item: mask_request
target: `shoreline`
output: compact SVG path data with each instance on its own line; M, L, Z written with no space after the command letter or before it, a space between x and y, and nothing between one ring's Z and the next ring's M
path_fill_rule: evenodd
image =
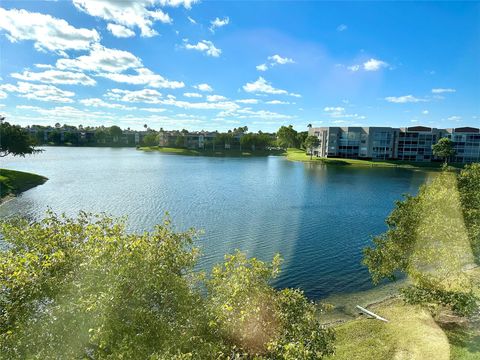
M305 151L299 149L289 148L286 152L286 156L287 160L297 162L311 163L323 165L350 166L359 167L394 168L400 168L414 170L420 170L437 171L442 170L442 163L432 162L428 162L424 163L420 162L410 162L399 160L366 160L360 159L338 158L326 158L314 157L310 160L310 155L306 155ZM460 168L465 164L452 164L448 166Z
M290 148L286 150L270 150L251 151L247 150L243 151L237 150L199 150L191 149L153 146L139 147L135 149L146 152L158 152L171 155L192 156L219 157L255 157L278 156L283 156L287 161L334 166L343 166L379 168L394 168L407 169L417 171L438 171L442 170L442 163L426 163L406 162L399 160L379 160L377 161L371 160L340 158L324 158L314 157L310 160L310 156L306 154L304 150ZM456 169L463 167L464 164L452 164L450 166Z
M224 158L233 157L255 157L278 156L284 156L285 152L282 150L260 150L256 151L246 150L199 150L183 148L164 147L154 146L150 146L148 147L138 147L137 150L148 152L158 152L171 155L190 156L218 157L226 157Z
M14 198L20 194L37 186L44 184L47 180L49 179L43 176L31 173L26 172L0 168L0 205L6 203Z

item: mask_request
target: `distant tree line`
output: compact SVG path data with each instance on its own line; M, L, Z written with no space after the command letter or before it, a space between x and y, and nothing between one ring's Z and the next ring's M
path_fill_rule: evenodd
M116 125L108 127L104 126L95 127L78 125L78 126L56 123L55 126L34 125L23 128L17 126L17 137L21 132L31 146L52 145L87 146L157 146L160 142L160 135L165 132L162 128L158 131L150 128L145 123L143 131L134 131L129 128L123 129ZM226 149L263 150L274 147L283 148L302 148L308 150L316 146L316 141L312 137L308 137L308 131L298 132L291 125L280 127L277 132L270 133L259 131L255 133L249 132L247 126L239 127L223 132L213 132L215 136L205 136L204 149ZM203 131L192 133L185 129L178 131L169 131L170 135L166 146L173 147L187 147L187 137L200 133L208 133ZM3 132L3 143L7 143L12 137L5 128Z

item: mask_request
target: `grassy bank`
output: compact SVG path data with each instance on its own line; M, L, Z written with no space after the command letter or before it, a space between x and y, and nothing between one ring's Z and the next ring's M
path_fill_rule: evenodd
M389 320L388 323L368 318L363 316L355 320L344 323L335 327L337 337L336 342L336 354L328 359L335 360L343 360L360 359L364 360L389 359L427 359L450 360L450 346L449 341L445 333L435 322L429 312L417 306L406 305L400 300L394 299L369 307L370 310Z
M424 308L405 304L398 295L400 288L406 285L409 281L403 280L376 287L373 289L352 294L336 295L326 298L322 302L333 305L334 309L321 315L326 325L335 327L337 336L335 344L337 353L328 360L359 359L432 359L467 360L480 359L480 322L453 317L449 312L440 312L434 319L429 311ZM359 311L355 309L355 305L360 305L389 320L388 324L363 315L359 316ZM469 271L473 282L478 285L474 287L476 294L480 296L480 266Z
M48 179L42 176L30 173L4 169L0 169L0 199L4 200L3 199L8 196L13 196L32 188L42 184Z
M198 156L221 157L254 157L259 156L280 155L284 155L284 151L278 150L270 150L272 151L265 150L251 151L229 150L218 150L214 151L209 149L207 150L201 150L181 148L161 147L155 146L150 147L140 147L139 150L146 151L153 151L165 153L170 154L190 156Z
M294 161L309 162L331 165L348 165L353 166L376 167L388 167L407 168L414 169L418 168L437 169L441 169L443 163L430 163L412 162L396 160L375 160L377 161L369 160L352 159L340 158L326 158L314 157L310 160L310 156L305 153L305 150L289 148L286 155L288 160ZM461 165L453 164L448 164L455 167L461 167Z

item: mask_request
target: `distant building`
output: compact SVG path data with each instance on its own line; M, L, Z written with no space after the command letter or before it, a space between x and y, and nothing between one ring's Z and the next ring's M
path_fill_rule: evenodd
M453 141L456 154L452 161L457 162L480 162L480 132L478 128L467 127L451 129L440 129L418 126L405 128L377 127L321 127L309 129L309 134L318 137L320 145L313 150L313 155L320 157L334 157L358 159L390 159L410 161L427 161L437 160L432 153L432 147L441 137L448 137Z
M166 146L175 147L184 147L192 149L203 149L207 146L213 143L215 139L218 134L217 132L210 132L202 131L190 132L174 130L175 131L160 131L158 136L159 140L159 146L168 147Z

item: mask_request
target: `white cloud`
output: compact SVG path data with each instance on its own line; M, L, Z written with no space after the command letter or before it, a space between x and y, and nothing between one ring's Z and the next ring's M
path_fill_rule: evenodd
M348 26L344 24L340 24L337 28L337 31L341 32L347 30L348 28Z
M259 65L257 65L256 68L258 71L265 71L269 68L268 67L265 63Z
M278 94L288 94L287 90L277 89L275 88L262 77L259 77L256 81L252 83L248 83L243 86L243 90L250 93L257 93Z
M150 0L73 0L74 5L79 9L92 16L101 18L107 21L115 23L131 29L138 27L142 37L150 37L158 34L153 28L154 23L158 21L165 24L169 24L173 21L170 16L158 7L161 6L178 6L182 5L188 9L196 1L174 1Z
M0 8L0 29L2 29L7 33L7 37L11 42L15 42L23 40L30 40L34 41L34 46L37 50L46 51L55 51L65 55L64 50L85 50L90 48L90 46L100 40L100 36L95 29L91 30L83 28L76 28L72 26L64 20L53 17L49 15L21 10L14 9L8 10Z
M259 110L255 111L250 108L245 108L241 109L237 109L232 111L223 111L216 115L219 118L230 117L234 117L238 119L243 119L256 118L268 120L274 119L278 120L285 119L289 119L294 118L290 115L282 114L270 111L264 110Z
M56 84L79 85L83 85L92 86L96 84L96 81L90 77L80 72L76 72L55 70L47 70L43 72L32 72L27 70L22 73L12 73L11 77L21 80L28 81L36 81L49 84Z
M199 98L203 97L203 95L198 93L187 92L187 93L182 94L186 97L193 98Z
M393 97L395 96L386 97L385 100L392 103L411 103L426 102L427 100L425 99L417 98L412 95L404 95L406 96Z
M134 91L118 89L109 90L105 96L110 99L126 102L132 102L136 103L140 102L147 103L160 103L162 96L163 95L156 90L150 89L145 89Z
M459 116L451 116L447 118L447 120L452 121L460 121L462 118Z
M344 112L345 110L345 108L341 107L325 107L324 110L326 112Z
M115 37L122 38L126 38L135 36L135 32L128 28L122 25L109 23L107 26L108 31L110 31Z
M456 91L456 89L450 88L435 88L430 91L435 94L446 93L455 93Z
M352 72L358 72L361 68L365 71L377 71L390 65L387 62L380 60L372 58L362 64L354 64L346 67L346 68ZM342 68L344 68L345 66L341 64L337 64L336 66Z
M237 103L250 104L255 104L259 103L259 100L257 99L239 99L241 100L236 100Z
M139 110L147 112L155 113L159 113L167 111L165 110L167 109L159 108L139 108Z
M0 85L0 90L4 90L4 91L18 94L18 96L30 99L43 101L66 102L74 102L71 98L75 96L74 92L62 90L55 86L51 85L45 85L33 84L19 81L17 85L9 84Z
M213 90L213 89L209 84L203 83L202 84L194 85L193 87L201 91L208 92L212 92Z
M290 102L278 100L270 100L272 101L267 101L266 104L278 105L289 104L290 104Z
M209 22L211 23L210 29L213 33L217 27L218 28L225 26L229 24L229 17L224 17L226 18L221 19L217 17L213 21Z
M141 59L127 51L107 48L98 44L93 46L88 55L83 55L77 58L71 59L58 59L56 65L58 69L71 69L81 71L90 71L96 76L104 77L113 81L135 85L143 85L158 88L181 88L186 85L182 82L169 80L158 74L156 74L143 66ZM136 73L128 74L122 73L130 69Z
M0 100L3 99L7 98L8 94L5 92L0 90Z
M270 60L269 64L265 63L256 66L257 71L265 71L269 69L269 67L273 67L277 65L282 65L294 63L296 62L292 58L283 57L277 54L273 55L268 57L269 62Z
M429 113L429 111L427 110L423 110L422 113L424 115L428 115Z
M352 119L361 120L366 119L366 117L362 115L360 115L356 113L347 113L345 108L337 106L338 107L325 107L324 110L325 113L332 118ZM334 123L342 123L346 121L342 120L338 120L333 122Z
M101 99L97 98L87 98L89 99L85 99L79 100L79 102L86 106L93 107L102 107L116 109L129 110L133 110L137 108L133 107L128 107L122 104L112 103L106 102Z
M100 124L104 125L111 124L118 124L118 115L111 114L107 112L101 111L80 110L80 109L70 106L58 106L51 108L45 108L33 106L23 106L19 105L17 108L35 112L41 115L36 117L35 122L47 124L50 124L58 122L63 123L73 123L82 124L85 126L95 126ZM30 116L23 121L21 121L25 124L31 123L31 116Z
M192 5L199 2L199 0L157 0L157 1L161 6L165 6L176 7L182 6L187 9L191 9ZM154 1L156 0L152 0Z
M62 69L101 72L118 73L133 68L138 68L142 67L142 63L140 59L128 51L106 48L100 44L93 46L88 55L83 55L74 59L59 59L56 63L57 68Z
M283 65L285 64L294 63L294 60L290 58L282 57L280 55L276 54L272 56L267 57L269 58L267 59L272 61L272 65L277 64Z
M185 109L213 110L220 110L233 111L239 108L239 105L231 101L205 102L193 102L181 101L173 99L166 99L159 102L162 103L160 104L173 106Z
M194 50L198 51L203 52L209 56L215 57L219 57L222 52L221 49L216 48L213 42L206 40L202 40L200 41L196 44L190 44L189 45L188 40L184 40L185 44L185 48L189 50Z
M212 102L216 102L228 100L227 99L225 96L217 95L209 95L206 97L207 101Z
M154 73L150 70L146 68L139 68L135 70L136 74L107 73L100 73L96 76L101 76L109 79L116 82L125 83L136 85L144 85L156 88L169 88L174 89L178 88L182 88L186 85L182 82L176 81L171 81L166 79L160 75Z
M384 67L386 67L389 65L386 62L372 58L371 59L363 63L363 69L366 71L377 71Z
M136 91L117 89L112 89L105 95L107 98L118 101L140 103L142 102L147 103L167 105L185 109L214 110L218 110L233 111L241 107L232 101L225 101L217 96L210 99L215 101L199 102L192 102L176 100L175 96L168 96L165 98L155 90L147 89Z

